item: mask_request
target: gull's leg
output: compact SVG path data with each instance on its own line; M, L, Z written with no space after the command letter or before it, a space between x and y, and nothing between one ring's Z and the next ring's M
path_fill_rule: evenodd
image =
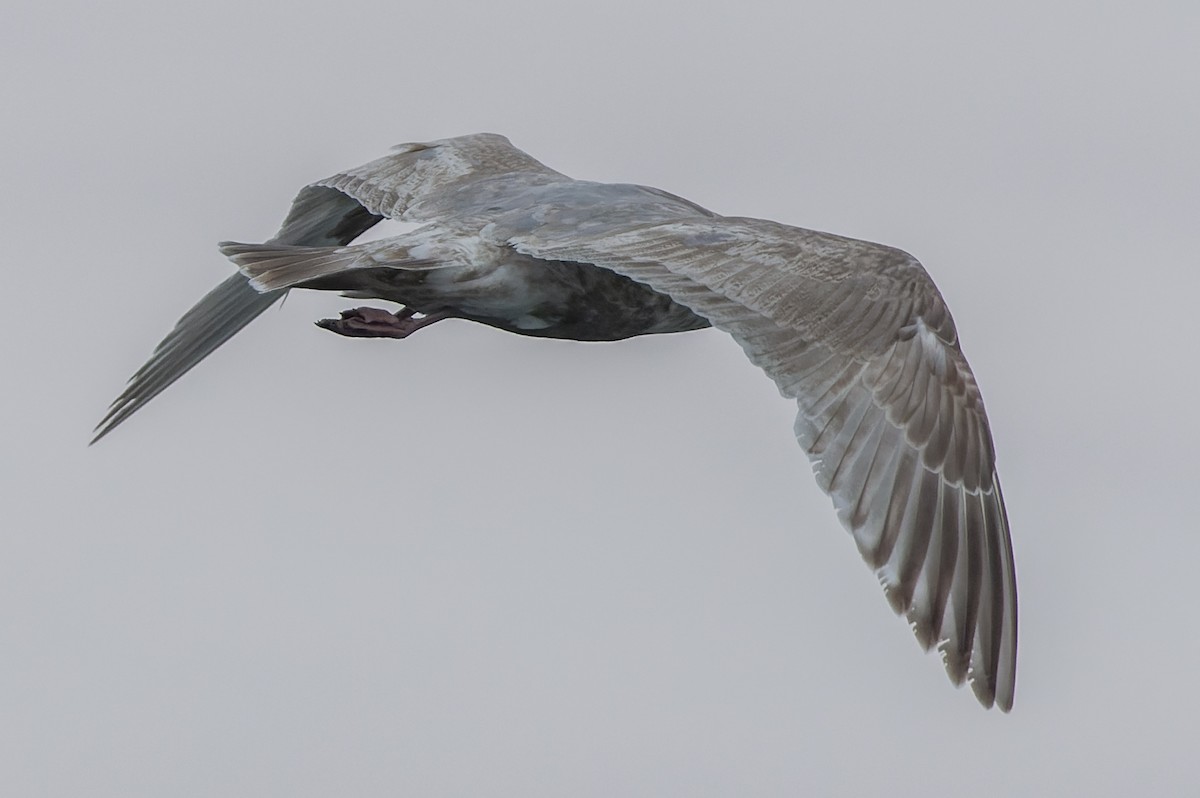
M341 312L339 319L323 319L316 322L317 326L347 337L381 338L405 338L417 330L428 325L451 316L448 311L441 311L417 317L415 311L406 307L395 313L381 309L368 307L361 307Z

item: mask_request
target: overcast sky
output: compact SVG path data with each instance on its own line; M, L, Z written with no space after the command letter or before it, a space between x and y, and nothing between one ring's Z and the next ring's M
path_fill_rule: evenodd
M0 32L5 326L0 345L0 794L8 796L263 796L1194 795L1200 726L1196 484L1200 255L1200 4L1007 2L986 13L959 3L829 3L495 2L83 3L9 3ZM723 213L758 216L899 246L920 258L947 298L988 405L1015 543L1022 607L1016 709L984 712L892 614L790 433L794 407L717 331L592 345L521 338L463 322L443 322L404 341L342 340L310 323L356 303L331 295L292 295L97 447L85 449L91 426L176 318L231 270L214 243L270 237L300 186L383 154L393 143L494 130L556 169L576 177L657 185Z

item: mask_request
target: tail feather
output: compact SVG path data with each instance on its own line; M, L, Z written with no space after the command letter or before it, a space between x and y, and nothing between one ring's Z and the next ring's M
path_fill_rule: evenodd
M219 246L222 253L235 263L254 289L264 293L288 288L313 280L357 268L367 268L378 265L363 249L352 247L309 247L278 244L246 244L234 242L222 242Z

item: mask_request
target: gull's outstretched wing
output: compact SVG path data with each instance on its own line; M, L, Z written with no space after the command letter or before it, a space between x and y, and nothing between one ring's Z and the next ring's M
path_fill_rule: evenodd
M498 225L493 234L522 252L540 258L591 263L621 273L673 298L734 336L749 355L799 407L795 433L811 459L818 483L832 498L839 516L880 579L894 610L906 614L924 648L939 645L950 678L957 684L968 678L981 703L1010 709L1014 694L1017 641L1017 601L1013 554L988 425L978 386L960 349L954 324L940 295L919 262L903 252L883 246L754 219L707 218L622 228L582 237L568 225L555 226L552 210L541 226Z
M174 329L158 344L147 363L136 372L96 428L92 444L101 439L201 361L283 296L284 292L258 293L240 273L235 273L207 294L178 321ZM354 200L335 190L309 187L300 192L278 234L272 241L284 244L323 246L348 243L380 220Z

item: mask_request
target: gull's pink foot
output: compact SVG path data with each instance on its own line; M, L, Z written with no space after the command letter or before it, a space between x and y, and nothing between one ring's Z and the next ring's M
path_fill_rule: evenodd
M323 319L316 322L317 326L348 337L380 338L404 338L419 329L449 316L447 312L438 312L417 317L416 312L408 308L404 308L395 314L378 308L361 307L341 312L339 319Z

